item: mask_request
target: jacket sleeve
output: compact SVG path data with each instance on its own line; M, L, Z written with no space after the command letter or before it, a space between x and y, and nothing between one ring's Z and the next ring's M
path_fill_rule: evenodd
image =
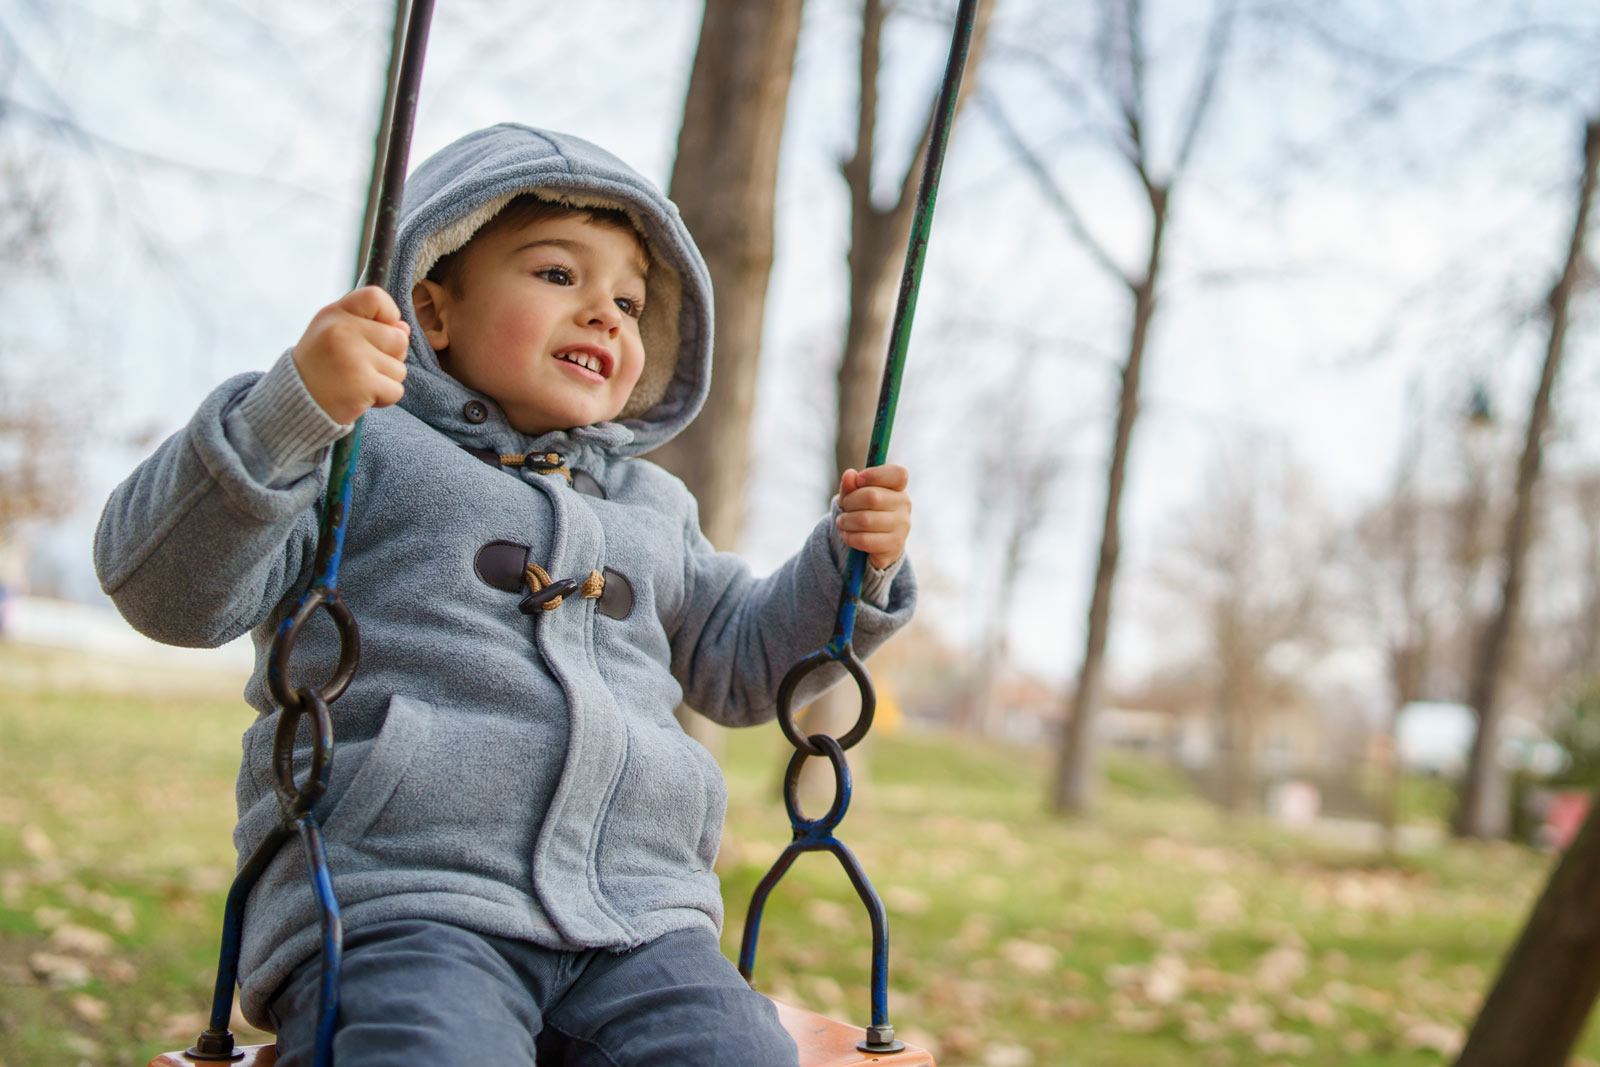
M242 375L229 380L207 397L187 426L167 440L112 493L99 521L94 548L96 570L103 589L134 628L166 644L215 648L263 622L283 595L310 573L317 535L316 506L327 480L326 447L350 429L327 417L306 390L287 352L266 375Z
M775 717L778 686L791 668L807 655L824 647L832 637L844 584L844 566L848 552L836 530L833 513L819 521L800 550L773 573L757 580L739 556L716 551L700 531L696 509L691 506L685 529L686 563L684 612L671 636L673 673L683 687L685 703L725 726L752 725ZM905 557L885 572L869 567L852 641L858 656L867 657L911 617L917 596L916 581ZM809 673L795 694L795 709L812 700L847 675L840 665L828 664Z

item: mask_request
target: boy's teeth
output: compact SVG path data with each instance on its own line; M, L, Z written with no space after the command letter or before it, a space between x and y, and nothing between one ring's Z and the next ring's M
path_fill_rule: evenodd
M601 362L598 357L577 353L565 353L556 357L576 364L596 373L601 373Z

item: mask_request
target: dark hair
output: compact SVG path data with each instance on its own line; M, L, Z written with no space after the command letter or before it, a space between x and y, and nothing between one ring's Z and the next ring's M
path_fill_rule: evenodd
M508 228L518 229L540 222L559 218L579 217L596 224L620 230L634 237L648 262L649 256L645 243L627 214L618 208L581 208L544 199L530 193L522 193L517 195L472 235L462 247L440 258L425 276L459 296L463 255L479 236Z

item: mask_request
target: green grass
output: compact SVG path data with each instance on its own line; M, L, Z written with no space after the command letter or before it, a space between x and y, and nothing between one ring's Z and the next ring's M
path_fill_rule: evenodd
M1114 763L1095 819L1063 822L1043 813L1047 753L939 736L908 734L869 742L869 773L839 834L856 851L888 905L893 930L890 1013L902 1035L936 1049L941 1065L1351 1065L1444 1064L1543 878L1547 859L1516 847L1447 845L1385 866L1372 855L1340 851L1249 821L1226 821L1186 794L1181 777L1149 763ZM159 687L124 693L85 689L86 672L0 642L0 1065L142 1064L153 1052L190 1043L207 1009L222 899L231 870L232 781L247 710L227 689ZM868 1013L869 926L835 859L804 855L770 899L756 967L758 986L784 999L859 1023ZM728 908L724 946L735 955L749 893L789 838L777 787L787 749L775 728L729 735L730 821L720 866ZM1588 1036L1581 1053L1600 1059L1600 1040Z

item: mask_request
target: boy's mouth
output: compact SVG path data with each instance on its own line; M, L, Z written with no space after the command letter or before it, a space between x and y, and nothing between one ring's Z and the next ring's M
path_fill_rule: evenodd
M597 375L602 379L609 379L612 368L613 358L611 354L601 347L592 345L575 345L553 353L554 358L571 363Z

